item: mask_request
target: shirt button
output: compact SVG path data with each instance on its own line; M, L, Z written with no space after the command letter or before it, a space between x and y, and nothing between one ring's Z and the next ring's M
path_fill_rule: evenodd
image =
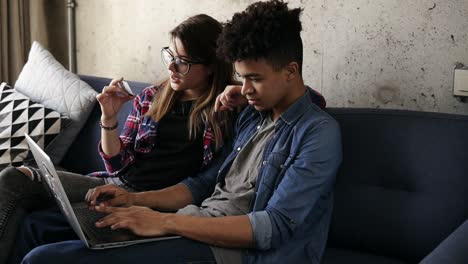
M257 130L261 129L260 128L260 124L258 127L257 125Z
M241 149L241 147L239 147L238 146L237 151L240 151Z
M267 161L263 161L263 163L261 164L266 165L267 163Z

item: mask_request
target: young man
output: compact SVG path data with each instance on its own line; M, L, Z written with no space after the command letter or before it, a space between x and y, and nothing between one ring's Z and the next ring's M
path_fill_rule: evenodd
M123 263L130 261L138 262L165 263L215 260L220 263L319 263L325 248L332 208L332 193L335 176L341 161L340 131L336 121L314 104L317 97L303 82L301 73L302 65L302 51L300 9L288 9L287 4L276 0L251 4L244 12L235 14L231 21L227 23L218 43L220 55L234 63L236 71L243 82L241 87L231 87L234 92L239 89L249 104L241 113L236 125L236 135L232 149L216 160L211 168L198 176L184 180L181 184L158 191L131 193L112 185L98 187L89 191L86 198L90 206L109 215L96 223L97 227L127 228L140 235L147 236L153 235L176 234L185 238L99 251L89 251L78 241L70 241L42 246L31 251L25 258L25 263L60 262L73 261ZM102 193L112 194L114 198L102 204L96 205L96 198ZM29 232L32 241L39 241L40 232L34 231ZM178 210L177 214L154 211Z

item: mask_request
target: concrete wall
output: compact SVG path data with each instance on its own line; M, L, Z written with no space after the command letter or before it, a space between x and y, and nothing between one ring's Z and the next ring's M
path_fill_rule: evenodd
M387 108L404 109L468 114L468 104L460 102L452 96L454 64L458 62L468 64L468 0L415 0L411 1L395 0L326 0L308 1L290 0L290 7L303 7L304 75L306 83L322 92L327 99L329 106ZM240 11L254 1L240 0L233 1L221 0L173 0L169 1L155 0L77 0L77 43L78 73L109 77L123 76L128 79L149 82L155 82L166 76L159 54L160 48L168 44L168 31L187 17L199 13L206 13L221 21L229 19L234 12Z

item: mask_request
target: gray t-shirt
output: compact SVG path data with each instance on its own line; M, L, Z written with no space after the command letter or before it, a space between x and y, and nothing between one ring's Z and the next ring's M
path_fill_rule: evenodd
M233 216L238 215L244 215L249 214L250 204L253 200L255 191L255 186L262 159L263 151L267 142L274 133L275 124L270 117L266 117L257 132L245 145L239 152L228 172L224 181L217 184L211 197L203 201L200 207L194 205L190 205L179 210L177 214L191 215L207 217ZM212 246L211 248L218 264L222 264L241 263L241 251L237 249L229 249Z

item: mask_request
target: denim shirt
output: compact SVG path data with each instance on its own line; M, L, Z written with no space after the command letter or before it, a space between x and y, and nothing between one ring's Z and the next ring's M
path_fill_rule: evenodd
M276 121L274 134L265 147L256 186L256 194L248 217L252 225L255 248L243 250L243 263L320 263L326 244L331 217L333 198L332 192L336 174L342 159L340 130L337 122L314 103L314 93L308 88L306 93L293 103ZM238 153L259 127L266 113L260 113L249 105L239 116L236 126L236 135L232 149L224 148L222 154L215 159L210 169L193 178L182 181L190 190L195 204L200 204L205 198L210 196L217 182L223 181L225 176Z

